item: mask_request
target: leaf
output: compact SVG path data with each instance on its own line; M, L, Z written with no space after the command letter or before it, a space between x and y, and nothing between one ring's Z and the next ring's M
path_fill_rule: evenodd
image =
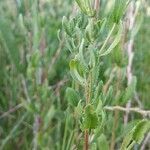
M133 133L134 132L129 132L126 137L125 137L121 146L121 150L127 150L127 148L131 142L132 141Z
M79 49L79 52L78 57L77 57L80 62L80 64L84 72L88 72L89 68L88 70L88 66L85 61L83 53L84 45L84 39L82 39Z
M103 106L101 99L100 100L99 98L98 103L96 110L97 113L100 114L102 110L102 106Z
M129 3L129 0L115 0L114 8L112 14L113 21L116 23L120 23L119 22L124 13L128 3Z
M142 141L144 137L145 133L147 133L150 129L150 121L146 120L143 120L137 124L133 134L133 140L137 142L136 143L140 144Z
M66 98L69 104L76 107L77 106L80 99L79 93L72 88L68 87L66 90Z
M103 53L100 54L100 56L104 56L107 55L116 47L120 40L122 35L123 27L121 21L120 23L119 30L114 40L107 50ZM110 33L111 35L111 32Z
M140 121L139 121L133 129L128 133L124 139L122 144L121 146L121 150L130 150L134 145L136 143L140 144L142 141L144 137L145 133L147 133L150 129L150 121L145 119Z
M73 38L66 38L66 45L70 52L72 53L76 50L76 46L75 46Z
M70 71L71 75L75 81L77 81L79 84L84 85L86 84L86 80L81 76L80 75L77 70L77 63L79 63L76 59L72 59L69 64L70 66Z
M109 40L116 26L116 24L114 23L106 38L102 46L99 51L100 57L102 55L104 51Z
M86 106L84 115L83 120L83 129L95 129L98 125L98 117L95 111L94 110L93 106L89 104L89 105Z
M102 92L103 83L102 79L98 84L95 91L94 92L94 97L96 100L99 96L99 93Z
M94 33L95 29L94 26L95 28L94 24L94 20L91 20L91 18L88 22L88 24L85 30L85 36L87 40L91 43L94 41Z
M88 47L91 48L90 53L90 65L93 69L96 65L96 58L93 47Z
M76 1L82 12L90 17L94 17L96 13L94 9L92 9L92 4L91 6L90 0L76 0Z
M86 10L84 6L84 1L82 0L76 0L77 3L81 10L86 14Z
M106 122L106 114L102 109L101 111L97 109L98 113L97 111L98 115L98 119L99 119L98 126L99 127L95 129L94 134L94 139L92 140L96 140L104 131L104 127Z
M70 36L72 36L72 27L71 27L69 22L65 16L63 16L62 23L62 25L66 33Z
M76 108L76 113L80 116L83 112L82 100L81 99L78 103L77 107Z

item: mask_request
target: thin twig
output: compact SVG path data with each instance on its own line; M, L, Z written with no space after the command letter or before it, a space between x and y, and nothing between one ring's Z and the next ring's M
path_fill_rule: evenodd
M94 8L97 12L97 14L99 10L100 0L95 0Z
M33 131L34 136L33 141L33 150L37 150L38 148L38 136L40 135L38 135L41 124L41 119L39 115L37 114L35 114L34 118Z
M24 121L23 120L22 124L32 130L32 126L28 123ZM16 117L14 116L10 113L5 116L6 117L9 119L9 118L15 120L16 120ZM6 113L1 111L0 111L0 113ZM1 119L1 118L0 117L0 119Z
M21 76L22 80L22 82L24 93L26 97L28 103L32 102L31 101L28 91L26 83L24 76Z
M0 150L3 150L5 146L8 142L10 139L14 137L14 134L15 132L24 120L27 116L27 113L25 113L18 121L15 125L10 132L6 137L7 138L3 139L1 145Z
M150 110L143 110L139 108L135 108L129 107L131 108L126 108L119 106L105 106L104 109L106 110L113 111L117 110L125 112L129 112L129 113L133 112L138 113L146 117L146 116L149 117L150 117Z
M132 64L134 55L133 50L134 39L132 39L134 38L130 39L127 45L128 62L127 69L127 77L128 85L130 85L132 81L133 74L132 73ZM128 12L127 14L127 18L129 22L129 25L128 23L127 27L129 31L129 32L133 29L135 21L134 10L134 2L132 1L129 6ZM129 111L126 111L126 113L124 117L124 123L127 124L129 115ZM126 106L127 110L130 109L131 105L131 100L129 100Z
M22 107L23 105L23 103L17 105L16 106L10 109L6 112L5 112L0 116L0 120L1 119L16 111Z
M65 79L61 80L55 84L50 86L49 85L50 89L52 88L53 89L59 88L65 84L65 83L69 81L68 79Z

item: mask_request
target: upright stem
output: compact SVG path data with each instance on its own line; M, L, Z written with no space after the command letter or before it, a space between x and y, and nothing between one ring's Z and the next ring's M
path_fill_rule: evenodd
M85 141L84 146L84 150L88 150L89 149L88 146L88 140L89 136L88 129L86 129L84 133L84 143Z
M88 143L89 135L88 130L87 128L84 132L84 150L88 150ZM89 90L88 85L89 87L88 83L85 87L85 91L86 103L86 107L88 105L89 101Z
M128 62L127 69L127 77L128 85L130 85L132 81L133 74L132 73L132 64L134 55L133 51L134 39L133 36L129 41L127 45ZM132 1L129 6L128 14L127 15L129 22L129 23L128 27L127 27L130 32L132 29L133 29L135 21L135 17L134 10L135 10L134 6L134 2ZM124 117L124 124L127 124L129 116L129 112L128 111ZM127 109L130 109L131 105L131 100L129 100L126 106Z
M85 91L86 103L86 107L89 103L91 98L91 89L92 79L92 75L91 71L89 72L88 81L85 87ZM87 128L84 132L84 150L88 150L89 148L89 144L88 146L89 140L89 132Z
M95 0L94 4L94 8L97 12L98 14L99 9L100 5L99 7L100 3L100 0Z

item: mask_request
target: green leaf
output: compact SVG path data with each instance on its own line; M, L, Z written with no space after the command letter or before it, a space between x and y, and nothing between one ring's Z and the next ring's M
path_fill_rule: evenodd
M102 55L104 51L109 40L112 35L114 30L115 30L116 24L114 23L106 38L102 46L99 51L100 57Z
M98 84L94 92L94 98L96 99L99 97L99 93L103 91L102 90L103 84L104 86L102 79Z
M98 125L98 117L95 111L94 112L94 107L93 106L89 104L89 105L86 106L84 115L83 120L83 129L95 129Z
M83 112L82 100L81 99L78 103L77 107L76 108L76 112L80 117Z
M62 25L66 33L70 36L72 36L72 27L71 27L69 22L65 16L64 16L62 20Z
M106 112L105 112L102 110L97 109L96 112L97 110L99 122L98 123L98 128L95 129L94 134L94 139L92 140L96 140L104 131L104 127L106 123Z
M96 13L96 12L92 7L92 3L91 5L90 0L76 0L76 1L82 12L90 17L94 17Z
M79 93L72 88L68 87L66 90L66 98L69 104L76 107L77 106L80 99Z
M73 53L76 49L76 47L74 43L74 39L72 38L66 38L66 45L70 52Z
M127 150L127 148L131 142L132 141L133 133L134 132L129 132L126 137L125 137L121 146L121 150Z
M150 121L148 120L143 120L141 121L137 124L133 134L133 140L137 142L136 143L140 144L142 141L144 137L145 133L147 133L150 129Z
M79 63L76 59L72 59L69 64L70 66L70 71L71 75L75 81L76 81L80 84L84 86L86 84L86 80L80 75L77 69L77 64Z
M150 129L150 121L145 119L143 120L138 122L134 128L128 133L124 139L122 144L121 146L121 150L130 150L134 145L136 143L140 144L142 141L144 137L145 133L147 133Z
M112 14L113 21L116 23L120 23L119 22L122 17L129 2L129 0L115 0L114 8Z
M112 43L106 51L100 54L100 56L104 56L107 55L116 47L120 40L122 35L123 27L121 22L120 21L119 30L116 36L115 37L114 41ZM111 35L113 30L111 32L110 30L110 35ZM99 51L102 52L102 50ZM107 40L109 39L105 39ZM113 29L113 28L112 27L112 29ZM109 36L108 35L108 37L109 37ZM108 41L106 41L106 42L107 42Z
M79 53L77 57L83 70L85 73L88 72L89 68L88 70L88 65L87 65L85 60L84 57L83 53L84 45L84 41L85 43L84 39L82 39L79 49Z
M87 40L91 43L94 41L94 33L95 29L94 26L95 28L94 24L94 20L90 19L89 18L88 24L85 30L85 36Z
M96 58L94 50L95 49L91 46L90 48L89 46L89 50L91 47L90 54L90 64L91 68L94 68L96 65Z

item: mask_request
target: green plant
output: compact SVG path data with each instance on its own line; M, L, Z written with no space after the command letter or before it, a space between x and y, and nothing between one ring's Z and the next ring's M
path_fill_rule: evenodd
M107 57L108 54L114 49L121 44L121 40L123 32L123 26L122 19L128 5L130 1L120 0L115 0L114 7L107 17L99 15L99 10L97 5L99 5L99 1L95 0L95 1L86 0L84 1L80 0L76 0L77 3L81 11L75 15L74 14L68 19L65 17L63 17L62 23L65 33L66 41L66 45L70 52L72 58L69 64L70 68L70 73L73 79L72 88L67 88L66 93L66 98L70 107L70 113L74 113L74 120L77 120L76 124L80 125L80 128L84 134L84 147L81 143L85 150L92 149L98 149L98 143L101 141L97 141L99 136L104 132L105 132L106 114L105 106L109 104L109 101L111 101L115 93L116 95L115 99L119 103L126 104L128 100L134 97L134 93L136 89L136 77L133 77L131 82L125 90L125 92L117 88L117 91L115 91L116 86L111 86L108 84L104 85L104 81L100 72L101 68L101 64L103 57ZM110 80L117 79L119 83L123 85L124 77L119 82L120 78L117 74L123 75L125 66L121 57L122 54L118 55L120 51L116 51L118 52L114 59L118 61L118 67L114 68L114 73L110 76ZM130 145L126 144L122 149L126 149ZM137 136L140 131L135 129L137 134ZM112 150L114 147L113 142L112 144ZM94 2L96 5L95 7L93 4ZM92 138L89 142L90 136ZM133 143L137 142L136 139ZM141 131L141 134L145 133L143 132ZM142 135L136 137L138 138ZM149 124L149 121L146 122ZM120 87L123 88L123 86Z
M32 149L36 150L40 149L49 150L76 150L88 149L92 150L139 149L144 150L149 148L149 121L150 115L149 106L149 92L150 88L149 79L149 22L149 2L145 0L81 0L46 0L0 0L0 150L8 150L17 149L28 150Z

